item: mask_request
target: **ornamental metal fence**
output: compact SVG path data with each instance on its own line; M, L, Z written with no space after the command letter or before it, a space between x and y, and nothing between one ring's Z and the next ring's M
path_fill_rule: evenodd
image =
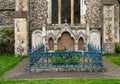
M44 45L42 44L39 45L34 48L30 50L29 48L28 52L29 64L26 68L25 70L28 72L35 71L91 71L91 72L95 71L104 72L106 70L102 62L102 60L103 48L101 48L97 47L92 44L88 44L87 48L83 48L83 50L79 51L74 51L76 50L71 51L67 51L66 46L62 51L58 51L50 52L47 47L45 51L44 49Z

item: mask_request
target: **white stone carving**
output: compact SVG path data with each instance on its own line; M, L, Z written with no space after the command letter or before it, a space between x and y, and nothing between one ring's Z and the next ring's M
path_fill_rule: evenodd
M90 34L90 43L94 44L95 45L97 46L95 47L101 47L101 40L100 36L101 38L100 33L98 30L92 30Z
M37 45L43 42L42 34L42 31L40 30L35 30L32 35L32 47L34 47L39 46Z

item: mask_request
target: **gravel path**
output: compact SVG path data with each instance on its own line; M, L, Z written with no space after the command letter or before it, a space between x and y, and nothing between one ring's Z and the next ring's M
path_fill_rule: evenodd
M105 66L107 69L107 71L105 72L35 72L29 73L24 71L26 70L24 70L28 63L28 59L26 59L21 62L15 67L7 72L2 76L2 78L9 79L32 79L47 78L120 78L120 67L110 62L108 59L104 58L103 57L103 62Z

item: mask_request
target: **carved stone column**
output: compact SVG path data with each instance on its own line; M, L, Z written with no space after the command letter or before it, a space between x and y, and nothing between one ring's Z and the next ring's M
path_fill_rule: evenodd
M14 28L15 32L14 30L15 35L14 33L15 41L15 54L16 56L23 55L27 55L28 47L28 26L27 22L28 22L27 20L28 12L27 13L28 9L27 3L28 4L27 0L16 0L16 11L14 15L14 19L15 27L14 25L15 30Z

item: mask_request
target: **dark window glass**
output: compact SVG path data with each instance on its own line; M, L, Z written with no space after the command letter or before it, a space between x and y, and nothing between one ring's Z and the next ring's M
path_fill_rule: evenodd
M74 23L80 23L80 0L74 0Z
M52 22L53 24L57 24L58 22L58 0L52 0Z
M62 4L61 11L61 19L62 21L60 22L65 23L65 19L67 19L67 23L71 23L71 0L61 0L61 6ZM52 22L53 24L57 24L58 22L58 0L52 0ZM74 0L74 23L80 23L80 0Z
M60 0L62 1L61 6L62 4L62 12L61 10L62 14L62 23L65 23L65 19L67 19L67 23L71 23L71 0Z

